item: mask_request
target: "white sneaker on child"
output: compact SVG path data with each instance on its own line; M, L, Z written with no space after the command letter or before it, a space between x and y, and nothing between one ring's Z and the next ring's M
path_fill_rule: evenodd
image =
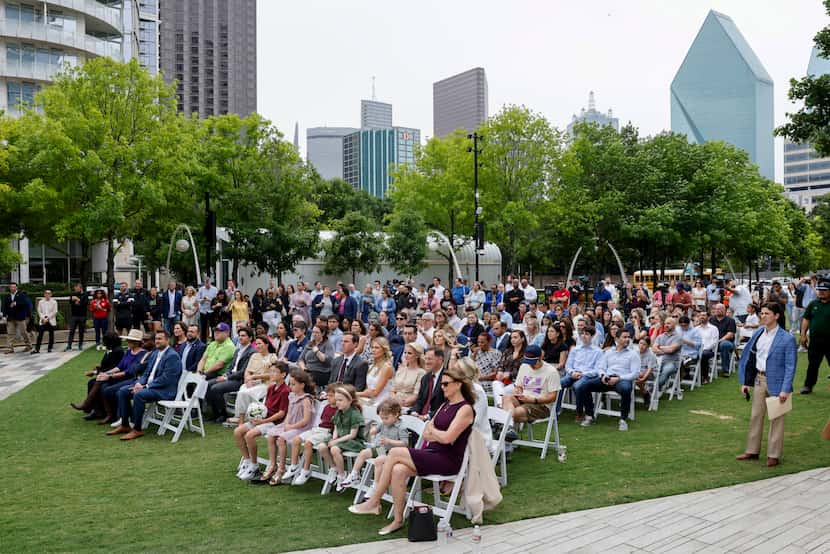
M358 475L353 471L347 475L340 483L339 487L342 487L342 489L348 488L356 484L359 480ZM337 491L340 492L340 490Z
M237 476L241 476L242 470L246 467L248 460L247 458L241 458L237 468L236 471Z
M247 474L252 467L252 465L247 458L242 460L241 465L236 474L237 478L243 479L243 476Z
M291 482L297 473L300 467L299 465L290 465L287 469L283 476L282 480L285 482Z
M309 479L311 474L310 470L301 469L298 474L292 482L292 486L299 486L305 484Z
M259 464L248 461L248 466L244 472L240 475L240 479L246 481L252 480L260 475Z
M346 475L345 473L338 476L335 488L337 493L342 493L351 483L350 479L351 475Z

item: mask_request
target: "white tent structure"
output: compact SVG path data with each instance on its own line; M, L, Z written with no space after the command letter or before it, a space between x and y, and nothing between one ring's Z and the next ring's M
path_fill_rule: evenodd
M423 283L430 284L435 276L439 277L445 285L449 272L449 265L446 255L453 259L454 277L461 276L471 283L475 278L475 251L473 242L469 240L450 254L447 239L438 233L428 236L427 268L413 278L416 285ZM302 260L292 272L282 274L282 282L294 284L299 280L311 283L318 281L332 285L338 281L350 283L352 278L351 274L335 275L324 275L323 269L322 253L315 257ZM501 251L495 244L485 242L485 248L479 254L479 272L480 280L487 284L501 281ZM275 276L265 273L258 275L257 268L243 265L239 270L240 282L238 286L251 295L258 287L267 288L270 279L278 280ZM355 284L360 289L377 279L383 282L409 277L400 274L384 263L378 272L368 274L358 273ZM319 232L321 242L335 239L335 232L324 230ZM218 263L218 274L222 273L223 265ZM223 283L227 276L222 274L219 283ZM216 233L221 240L223 233Z

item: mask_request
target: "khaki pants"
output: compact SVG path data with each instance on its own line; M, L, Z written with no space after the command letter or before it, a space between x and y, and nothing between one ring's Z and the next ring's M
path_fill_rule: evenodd
M765 375L759 373L755 381L753 392L752 407L749 432L745 452L749 454L760 454L761 444L764 423L766 419L766 398L770 396L768 389ZM767 457L780 459L783 449L784 427L784 415L771 421L768 436Z
M31 350L31 340L27 331L27 320L17 320L7 319L7 348L12 351L14 342L17 337L22 337L27 347Z

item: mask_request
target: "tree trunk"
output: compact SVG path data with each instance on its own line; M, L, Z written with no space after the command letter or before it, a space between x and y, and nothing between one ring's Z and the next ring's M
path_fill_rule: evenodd
M352 283L355 283L356 281L356 271L353 267L352 272Z
M713 246L711 253L711 263L712 279L714 279L716 275L717 266L716 261L716 250Z
M704 277L704 271L705 255L704 248L701 243L699 258L699 266L698 264L699 272L699 276L702 281Z

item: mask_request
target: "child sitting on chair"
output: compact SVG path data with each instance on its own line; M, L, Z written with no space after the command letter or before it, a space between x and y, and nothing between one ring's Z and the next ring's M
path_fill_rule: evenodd
M360 472L367 460L375 458L375 466L374 475L379 476L388 450L394 447L407 447L409 443L409 433L402 425L401 418L401 406L395 398L388 398L379 405L378 410L382 425L372 424L370 447L361 450L354 463L351 473L337 485L337 492L341 492L346 488L355 484L360 480Z
M313 450L327 443L331 438L333 425L333 417L337 410L335 402L335 391L341 385L337 383L332 383L327 386L326 391L327 404L322 411L320 420L316 427L302 433L291 440L291 463L283 477L283 482L289 482L293 485L304 485L310 477ZM299 466L298 459L301 446L303 447L303 467Z
M335 403L338 409L333 418L334 429L332 433L332 437L327 444L320 445L318 449L321 457L330 469L327 478L328 483L332 483L336 480L338 486L346 477L343 452L358 452L363 449L364 443L360 435L364 422L360 400L357 396L355 388L350 385L339 385L335 391Z

